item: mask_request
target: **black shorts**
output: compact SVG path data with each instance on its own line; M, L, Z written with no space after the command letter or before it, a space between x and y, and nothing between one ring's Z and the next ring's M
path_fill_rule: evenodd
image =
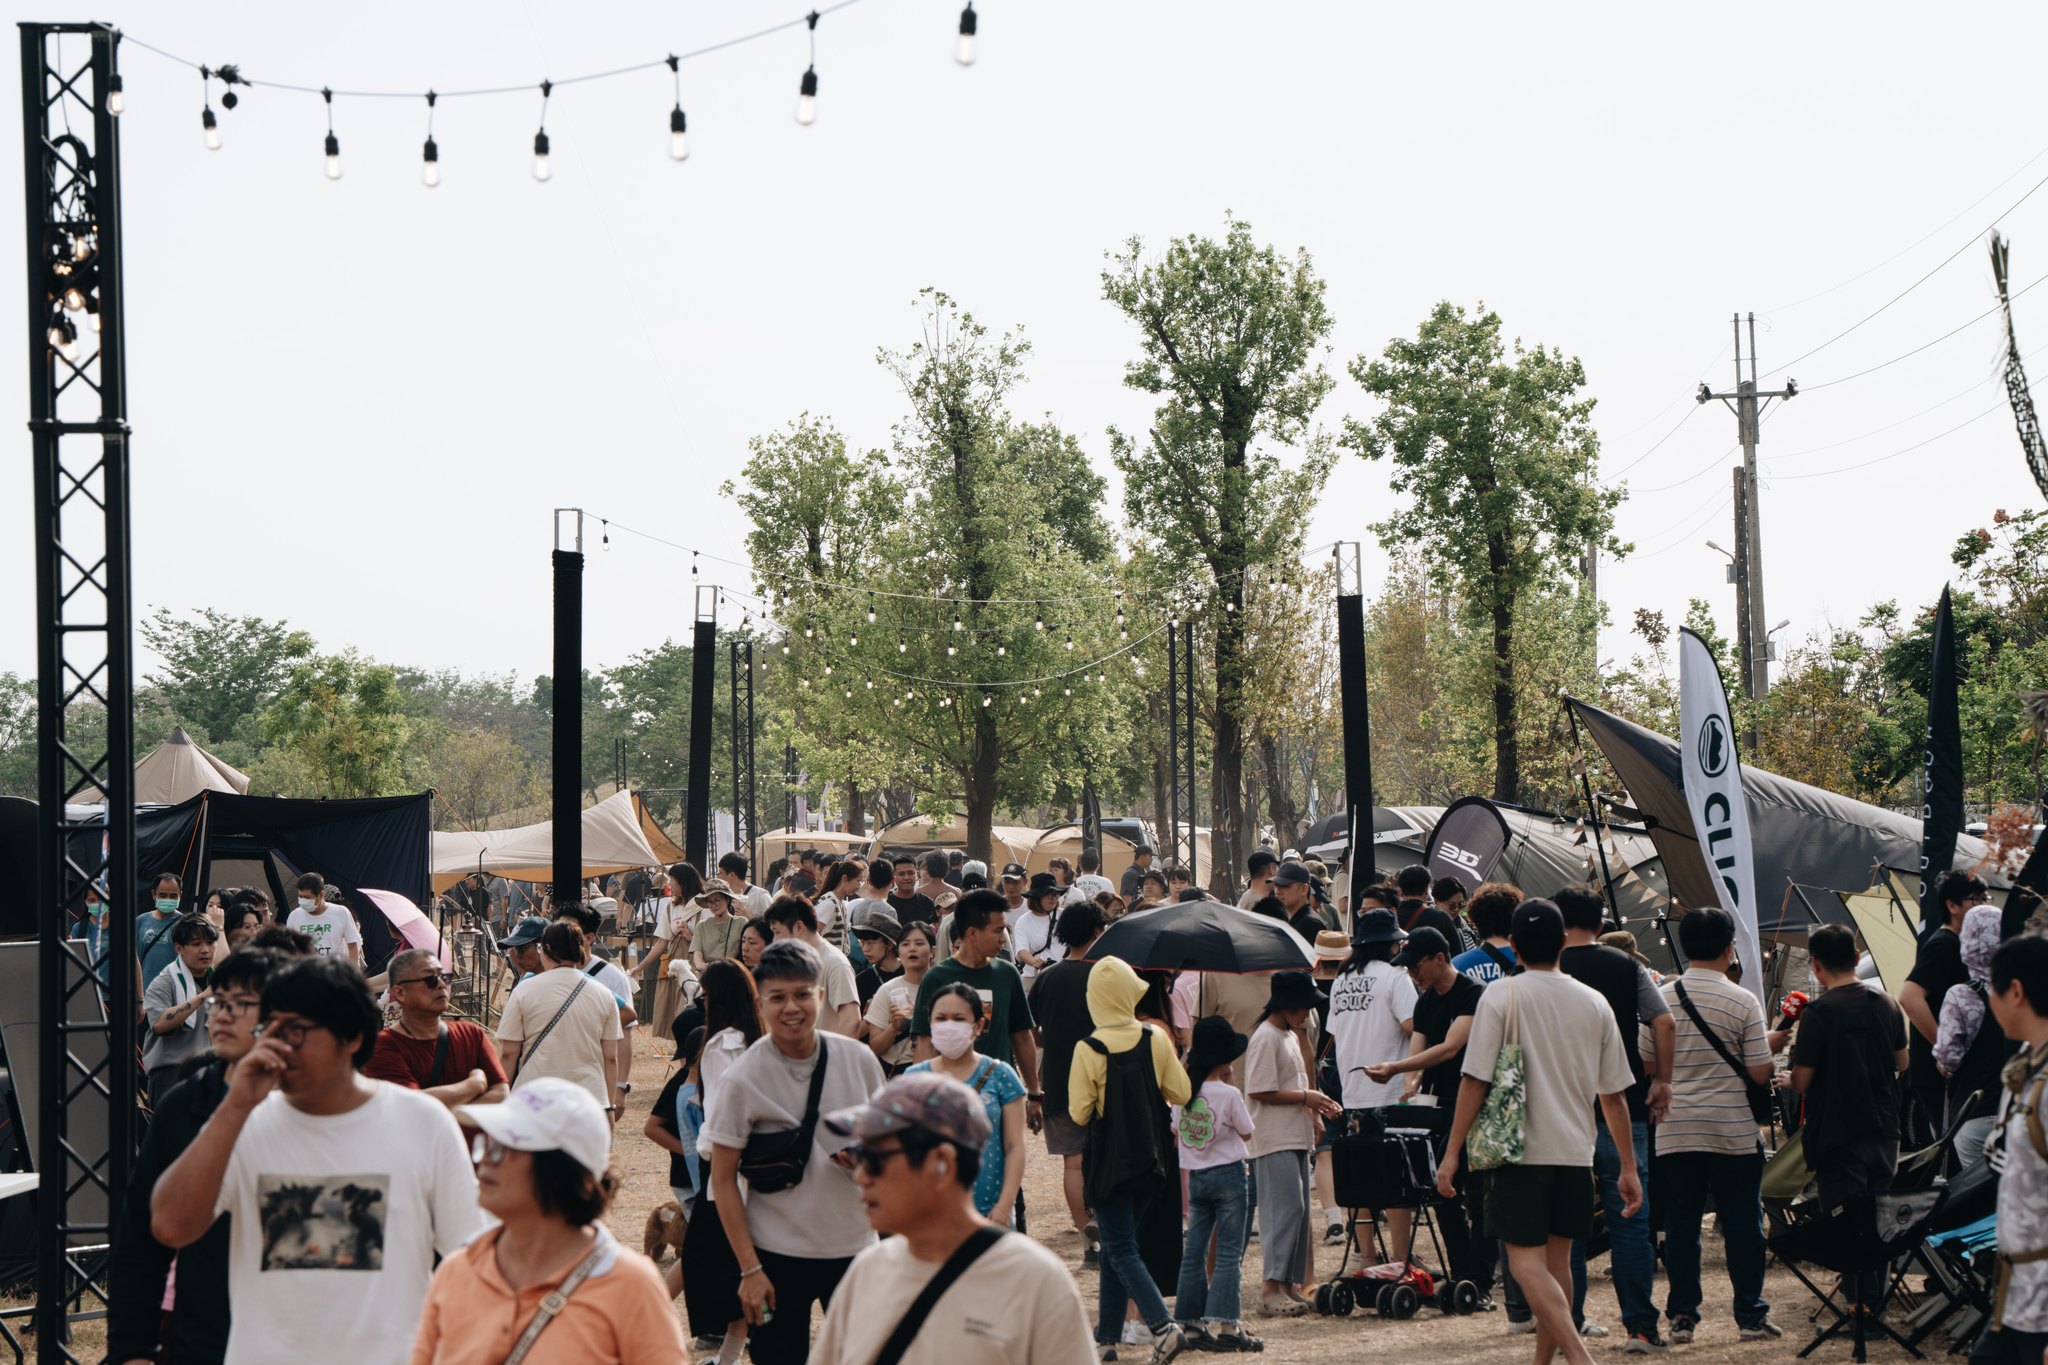
M1550 1237L1585 1238L1592 1232L1595 1203L1595 1186L1592 1168L1548 1165L1506 1165L1485 1173L1488 1183L1485 1208L1487 1235L1514 1246L1543 1246Z

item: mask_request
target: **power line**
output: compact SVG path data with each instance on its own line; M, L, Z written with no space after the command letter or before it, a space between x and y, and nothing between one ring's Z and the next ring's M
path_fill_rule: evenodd
M2006 403L1997 403L1948 429L1887 454L1853 464L1832 469L1795 474L1773 476L1778 481L1822 477L1865 468L1896 458L1942 439L2006 408Z
M1835 379L1805 386L1802 391L1811 392L1849 382L1891 366L1954 336L1980 321L1999 312L2001 307L1995 305L1984 312L1974 316L1956 327L1913 349L1878 364ZM2017 299L2048 278L2048 274L2043 274L2010 297Z
M1656 549L1633 554L1628 558L1632 561L1659 556L1683 545L1710 521L1728 507L1733 500L1733 492L1692 524L1689 528ZM1667 524L1665 531L1670 529Z

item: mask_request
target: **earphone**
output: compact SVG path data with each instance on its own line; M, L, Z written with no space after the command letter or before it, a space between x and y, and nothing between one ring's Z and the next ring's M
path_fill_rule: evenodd
M942 1161L937 1164L937 1173L943 1177L949 1173L949 1166Z

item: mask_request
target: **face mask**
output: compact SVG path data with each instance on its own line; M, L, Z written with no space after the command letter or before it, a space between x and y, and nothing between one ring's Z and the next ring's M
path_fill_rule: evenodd
M297 900L297 908L301 911L311 913L315 908L315 904L314 900L308 897L301 896Z
M935 1049L948 1059L957 1059L966 1054L973 1044L973 1027L970 1023L954 1020L932 1021L930 1026L932 1042Z
M180 902L177 898L157 898L154 902L155 909L162 913L172 913L177 910Z

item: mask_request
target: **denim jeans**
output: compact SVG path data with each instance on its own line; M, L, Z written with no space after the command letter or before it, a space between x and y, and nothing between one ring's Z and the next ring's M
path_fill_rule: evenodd
M1659 1155L1658 1176L1666 1220L1665 1261L1669 1284L1666 1307L1667 1319L1699 1318L1702 1295L1700 1264L1701 1223L1710 1193L1725 1242L1727 1268L1732 1290L1734 1318L1740 1327L1755 1327L1767 1318L1769 1306L1762 1296L1766 1258L1763 1214L1759 1195L1764 1156L1760 1148L1748 1154L1689 1152Z
M1155 1194L1164 1193L1165 1187L1130 1183L1093 1209L1101 1235L1100 1253L1099 1308L1096 1343L1115 1344L1120 1340L1128 1302L1135 1302L1144 1323L1155 1332L1166 1325L1171 1317L1159 1288L1153 1282L1138 1250L1137 1231L1141 1216Z
M1611 1245L1611 1264L1615 1294L1625 1327L1630 1333L1654 1333L1658 1318L1652 1296L1655 1255L1649 1218L1648 1124L1639 1121L1631 1124L1636 1169L1642 1190L1642 1202L1633 1217L1623 1217L1619 1186L1620 1156L1604 1124L1599 1124L1593 1165Z
M1188 1220L1183 1257L1178 1276L1175 1316L1180 1322L1235 1323L1240 1317L1241 1271L1247 1203L1242 1162L1234 1162L1188 1173ZM1205 1274L1206 1254L1212 1230L1217 1243L1213 1278Z

